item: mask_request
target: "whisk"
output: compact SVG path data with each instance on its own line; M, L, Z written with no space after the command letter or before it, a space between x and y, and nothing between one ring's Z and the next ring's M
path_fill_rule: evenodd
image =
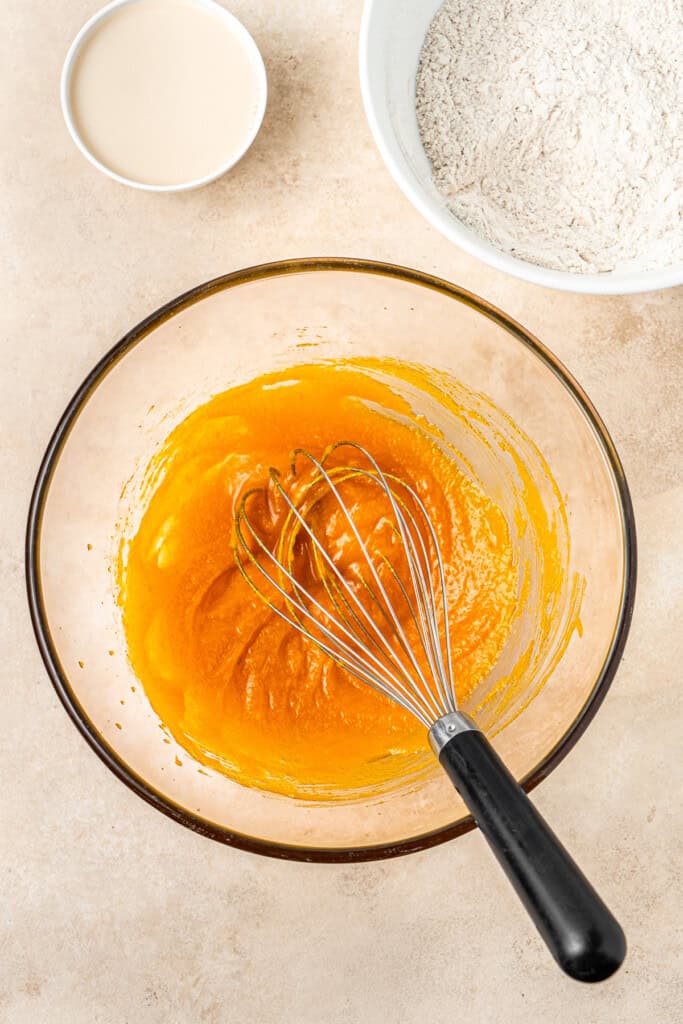
M621 927L471 718L457 707L449 629L447 577L436 528L418 492L397 476L382 470L369 451L352 441L331 444L319 460L303 448L292 453L291 480L286 488L277 469L270 469L270 500L280 504L283 526L270 539L258 525L258 501L264 502L264 491L246 493L237 509L235 559L254 592L276 613L349 673L409 711L425 725L435 755L467 806L556 961L569 976L586 982L607 979L622 964L627 947ZM376 490L382 501L382 512L369 533L357 523L369 488Z

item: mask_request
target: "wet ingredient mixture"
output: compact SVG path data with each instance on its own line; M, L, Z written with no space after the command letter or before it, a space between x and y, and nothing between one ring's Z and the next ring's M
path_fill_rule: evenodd
M131 662L163 724L192 756L250 786L307 798L331 798L382 785L433 766L424 727L409 714L346 673L268 609L252 591L234 563L233 518L241 497L251 488L264 488L259 515L263 535L276 538L285 512L268 483L270 466L281 468L286 487L291 450L302 445L319 456L331 441L351 438L371 451L384 471L397 474L417 490L436 526L447 572L456 688L461 702L490 671L506 642L517 601L518 580L506 521L500 509L455 467L451 458L420 426L407 402L383 382L353 368L313 365L266 376L226 392L196 410L174 430L147 472L152 494L135 535L121 546L119 565L120 600ZM377 546L383 544L377 490L357 493L354 518ZM342 553L350 542L341 523L327 525L327 540Z

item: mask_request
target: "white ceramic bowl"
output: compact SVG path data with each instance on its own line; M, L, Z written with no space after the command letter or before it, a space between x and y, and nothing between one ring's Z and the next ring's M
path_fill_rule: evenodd
M583 274L547 269L503 253L460 222L448 209L432 182L430 164L420 141L415 110L415 84L419 55L426 32L443 0L366 0L361 26L359 58L361 87L366 113L375 142L393 178L417 210L448 239L482 261L500 270L534 283L562 290L593 294L623 294L662 289L683 284L683 265L658 271Z
M63 67L60 86L61 106L66 125L73 141L84 156L100 171L121 184L149 192L181 192L193 190L204 186L219 178L239 162L251 146L259 132L267 106L267 78L265 66L259 50L252 36L239 20L214 0L190 0L195 4L208 10L226 21L227 26L242 43L249 54L259 81L260 102L252 131L240 150L228 160L200 179L169 185L160 185L145 183L121 175L99 160L88 146L78 129L73 112L71 98L71 82L77 58L84 43L98 27L118 9L138 0L113 0L90 18L76 35L67 53Z

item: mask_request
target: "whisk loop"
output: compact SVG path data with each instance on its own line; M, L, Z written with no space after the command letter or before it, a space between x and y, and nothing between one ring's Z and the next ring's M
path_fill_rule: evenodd
M249 505L257 492L247 492L237 511L235 559L243 575L262 600L276 613L356 677L403 706L430 728L435 721L457 710L451 654L445 570L435 528L416 490L394 475L383 472L372 455L360 445L349 441L332 444L318 460L304 448L292 453L291 473L298 485L286 490L277 469L270 469L270 480L288 512L273 551L249 516ZM368 540L363 537L342 491L350 484L359 482L378 489L387 502L381 521L399 543L402 566L383 553L370 551ZM342 572L321 531L315 530L310 521L325 500L335 503L329 515L341 515L347 538L354 543L361 557L350 572ZM303 585L295 566L298 541L307 548L315 574L313 585L320 583L327 603ZM362 464L330 465L330 460L343 449L350 449ZM301 475L298 465L303 458L311 472ZM274 600L276 594L284 599L284 606Z

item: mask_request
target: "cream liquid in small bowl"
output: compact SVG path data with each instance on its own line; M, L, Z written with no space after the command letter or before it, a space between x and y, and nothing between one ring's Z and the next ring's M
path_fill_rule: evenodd
M219 176L240 159L256 135L265 110L266 74L257 46L240 23L212 0L134 0L105 9L84 27L74 43L65 66L62 98L68 127L82 150L101 170L126 183L152 189L173 190L201 185Z

